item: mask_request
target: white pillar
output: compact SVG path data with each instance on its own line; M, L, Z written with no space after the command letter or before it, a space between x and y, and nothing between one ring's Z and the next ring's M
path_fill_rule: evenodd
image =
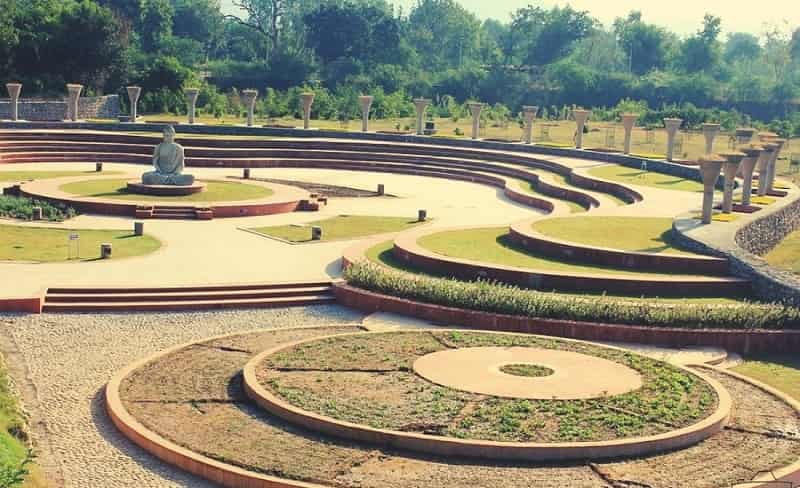
M310 129L311 109L315 96L314 92L305 92L300 95L303 107L303 128L307 130Z
M374 97L367 95L363 95L359 97L359 102L361 107L362 113L362 132L369 132L369 122L370 112Z
M11 100L10 113L10 120L15 121L19 121L19 100L22 87L22 84L18 83L7 83L6 86Z
M763 146L756 145L744 146L740 150L747 155L742 161L740 165L740 171L743 179L742 190L742 206L751 206L752 182L753 173L757 162L764 149Z
M765 196L768 191L768 178L767 176L769 164L778 147L776 144L768 142L763 144L764 150L757 161L757 165L759 173L759 181L757 193L758 196Z
M184 90L187 102L188 120L188 124L194 124L196 116L196 105L199 94L199 89L195 88L189 88Z
M582 109L577 109L573 111L573 113L575 119L577 132L576 131L575 147L580 150L583 146L583 133L585 125L591 113L590 111Z
M664 121L665 127L667 131L667 161L672 162L674 158L674 144L676 135L680 127L684 120L677 118L665 118Z
M524 133L524 140L526 144L531 144L533 137L533 129L534 121L538 112L539 108L538 106L523 106L523 114L525 126Z
M700 158L700 167L704 185L704 189L701 220L703 224L711 224L713 215L713 203L715 187L719 177L722 166L725 160L717 156L711 155L707 155Z
M256 100L258 96L258 91L254 89L246 89L241 92L241 96L242 100L247 108L247 126L251 128L254 124L254 113Z
M68 84L67 88L69 96L68 99L68 107L67 118L69 121L76 122L78 119L78 112L79 100L81 93L83 89L83 85L77 84Z
M482 103L474 102L468 104L472 117L472 139L474 140L479 138L480 122L480 116L484 106Z
M724 179L724 188L722 208L722 212L728 214L732 213L733 203L733 193L735 185L735 178L741 162L747 155L741 152L726 152L720 154L725 160L722 168Z
M625 133L624 146L624 154L631 154L632 133L635 123L639 119L639 114L627 113L622 114L622 121Z
M418 99L414 99L413 102L415 106L416 111L417 131L417 135L424 135L424 117L425 111L428 105L430 105L431 101L427 99L420 98Z
M127 86L126 89L129 97L130 105L130 112L131 122L134 123L137 121L138 113L138 101L140 97L142 88L138 86Z
M713 147L714 141L720 130L720 125L711 123L702 123L702 129L706 144L705 150L705 154L714 154Z

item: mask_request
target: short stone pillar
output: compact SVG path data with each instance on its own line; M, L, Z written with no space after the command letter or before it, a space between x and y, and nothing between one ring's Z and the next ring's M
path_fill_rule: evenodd
M22 88L22 84L18 83L7 83L6 86L11 100L10 115L10 119L13 121L19 121L19 100Z
M100 258L103 259L110 259L112 256L112 244L110 243L102 243L100 247Z
M189 88L184 90L187 102L188 120L188 124L194 124L196 116L196 105L199 94L199 89L193 88Z
M43 216L43 212L42 207L38 206L34 206L36 207L32 207L32 220L37 221L38 221L42 220Z
M628 155L631 153L632 135L633 129L637 120L638 120L640 114L626 113L621 115L622 119L623 127L625 132L624 147L624 154Z
M772 142L778 146L767 168L767 193L774 191L774 184L776 175L777 167L777 161L782 150L787 141L779 138L780 139L774 139Z
M78 119L78 108L79 100L81 93L83 89L83 85L77 84L67 84L68 96L68 107L67 118L69 121L76 122Z
M726 214L731 214L733 207L733 194L735 186L735 179L741 162L747 155L742 152L724 152L719 155L725 159L722 169L724 180L724 188L722 208L722 212Z
M759 173L759 181L757 195L761 197L766 195L768 192L768 169L771 161L777 150L778 146L777 144L770 142L763 143L764 150L757 161L757 166Z
M720 131L720 125L712 123L705 123L701 125L706 144L705 149L705 154L714 154L713 147L714 141L716 137Z
M538 112L539 108L538 106L523 106L523 114L525 126L524 127L524 142L531 145L533 137L533 131L534 121Z
M674 158L674 145L676 136L679 129L683 122L683 120L678 118L665 118L664 122L667 133L667 153L666 155L667 161L672 162Z
M480 124L480 119L481 113L484 107L484 104L477 102L473 102L468 104L469 109L472 116L472 139L475 140L479 138Z
M256 100L258 96L258 91L254 89L246 89L241 92L241 98L243 102L247 108L247 127L252 127L254 124L254 116L255 106Z
M431 100L419 98L421 99L414 99L413 102L415 106L416 112L417 135L424 135L424 117L426 109L430 104Z
M583 146L583 134L586 123L591 113L590 111L582 109L577 109L573 111L576 124L576 128L575 147L580 150Z
M138 101L140 97L142 89L138 86L127 86L126 89L129 97L130 105L130 115L131 119L130 122L134 123L137 121L138 113Z
M322 240L323 234L322 228L318 226L312 226L311 229L311 238L313 241L317 241Z
M134 235L137 236L143 236L144 234L144 223L142 222L134 222Z
M713 202L715 189L723 164L727 161L719 156L711 155L707 155L700 158L700 168L704 185L704 190L703 199L701 220L703 224L711 224L713 215Z
M378 184L377 187L377 195L379 196L383 196L385 193L385 185L383 184Z
M103 170L103 163L101 162L96 162L95 167L95 172L102 172Z
M742 145L746 145L751 143L752 138L756 132L756 129L752 128L737 128L735 132L735 136L736 138L737 144Z
M418 210L418 222L425 222L427 219L427 210L423 209L419 209L421 210Z
M764 150L763 146L757 145L748 145L740 148L740 151L744 153L747 156L741 161L740 168L740 173L743 179L742 188L742 206L747 207L751 205L752 183L753 174L757 161Z
M362 112L362 132L369 132L369 124L370 112L374 97L367 95L359 96L359 102Z
M314 92L305 92L300 95L303 108L303 128L306 130L310 129L311 109L315 96Z
M250 179L251 177L251 172L250 168L244 168L243 171L243 179Z

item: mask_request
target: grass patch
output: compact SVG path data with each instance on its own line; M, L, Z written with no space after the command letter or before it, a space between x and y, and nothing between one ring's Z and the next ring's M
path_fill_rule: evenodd
M379 234L400 232L422 224L422 222L404 217L363 216L355 215L341 215L330 218L311 222L301 226L293 225L253 228L255 232L288 241L298 243L311 242L311 226L318 226L322 228L323 235L322 241L353 239Z
M532 292L515 286L481 280L470 282L410 274L385 268L372 263L357 263L345 269L344 278L353 286L376 292L417 301L464 309L519 316L602 323L626 324L659 327L677 327L689 329L800 329L800 309L779 304L761 304L745 302L723 306L712 304L691 304L684 300L667 304L658 300L624 301L611 297L599 296L588 299L584 296Z
M764 257L769 264L774 267L790 271L794 273L800 274L800 231L795 231L786 236L783 240Z
M46 485L37 469L31 465L33 460L30 453L26 420L12 388L4 360L0 359L0 486L17 486L24 481L24 487L41 487Z
M741 364L733 368L734 371L771 386L787 394L796 400L800 402L800 357L785 355L767 355L748 358Z
M0 171L0 181L6 182L9 181L23 181L49 179L65 177L90 176L105 176L119 174L121 172L107 172L85 171Z
M587 209L573 201L565 199L561 199L541 193L532 182L519 179L514 180L518 186L520 188L527 193L534 195L541 196L562 202L568 206L570 210L570 213L579 213L587 211Z
M63 204L29 199L28 198L0 195L0 217L28 220L32 219L34 207L41 207L43 219L51 221L63 221L73 217L78 214L74 209Z
M674 247L672 239L672 218L604 217L576 217L574 218L560 218L548 219L536 222L532 226L534 230L550 237L567 241L588 245L636 252L690 255L694 254Z
M195 203L210 202L227 202L253 200L269 197L274 193L271 189L261 186L247 184L231 181L208 181L205 191L192 195L169 197L135 194L127 191L127 179L105 179L75 182L62 185L59 189L64 192L85 197L89 197L142 202L156 202L169 203L191 202Z
M0 225L0 261L67 262L69 251L69 235L74 232L80 235L80 261L89 261L101 258L99 248L102 243L111 243L113 247L113 259L145 255L156 251L161 245L157 239L147 235L135 236L129 231L105 230L75 230L6 225ZM75 246L73 242L73 256L75 253Z
M631 271L609 267L572 263L562 261L542 255L538 255L518 246L511 241L506 228L483 228L441 232L421 237L418 242L421 247L442 255L455 258L474 260L479 262L537 270L569 273L638 276L647 275L663 275L663 273L640 271Z
M532 364L508 364L500 367L500 371L503 373L514 376L527 377L544 377L552 375L556 372L549 368Z
M600 166L589 171L591 175L608 180L615 181L622 183L656 188L668 190L674 190L692 192L703 192L703 184L697 181L677 177L660 173L649 171L644 171L620 165L611 165Z

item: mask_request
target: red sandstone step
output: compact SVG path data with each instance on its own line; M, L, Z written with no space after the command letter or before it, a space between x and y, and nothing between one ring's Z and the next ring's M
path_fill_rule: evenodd
M155 311L202 310L237 308L273 308L314 305L332 303L336 301L335 297L329 293L297 297L287 297L252 299L208 300L184 302L125 302L119 303L97 302L89 302L54 304L45 304L42 311L46 313L81 312L122 312Z
M129 302L136 303L151 302L206 301L215 300L248 299L313 296L327 293L331 291L331 286L292 288L272 288L260 290L206 291L181 292L147 293L129 293L65 294L48 292L45 301L45 305L56 303L103 302L112 302L116 303Z
M169 293L177 292L177 293L200 292L257 290L282 289L318 287L328 287L332 286L332 282L328 281L313 281L309 282L285 283L273 283L230 285L190 286L161 287L157 288L150 287L134 288L115 288L111 287L99 288L49 288L46 294L81 294L89 296L101 294Z

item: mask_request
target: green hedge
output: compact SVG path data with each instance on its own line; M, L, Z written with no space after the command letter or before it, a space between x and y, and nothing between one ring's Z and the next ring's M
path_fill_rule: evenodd
M422 302L477 311L540 318L605 323L695 329L800 329L800 309L779 304L693 305L667 303L652 300L633 303L606 297L562 297L484 280L469 282L416 275L390 270L373 263L355 263L346 270L344 276L350 285L367 290Z
M15 197L4 195L0 195L0 217L28 220L32 219L33 211L33 207L41 207L44 220L52 221L63 221L71 218L77 215L75 209L66 205L58 203L52 203L20 197Z

